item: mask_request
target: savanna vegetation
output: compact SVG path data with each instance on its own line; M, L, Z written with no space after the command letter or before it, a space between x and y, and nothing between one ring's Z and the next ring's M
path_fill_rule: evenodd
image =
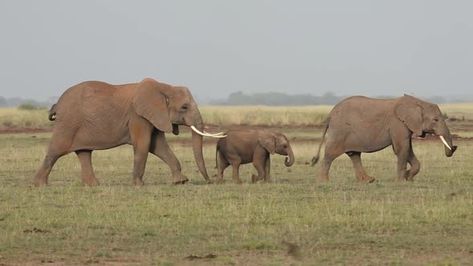
M270 127L280 130L289 137L297 160L291 168L286 168L280 156L272 156L272 183L249 184L250 177L254 170L251 165L242 165L240 175L246 183L242 185L232 184L230 168L225 174L225 184L208 186L197 171L189 144L190 134L185 131L179 136L169 136L169 142L183 166L183 173L192 180L188 185L171 186L170 171L163 162L152 156L148 160L144 187L138 188L131 185L132 153L131 145L93 153L93 163L101 185L93 188L83 186L80 181L80 166L74 153L61 158L53 170L48 188L32 188L32 178L43 157L50 136L49 132L2 133L0 140L0 264L109 264L130 265L137 264L179 265L186 264L246 265L324 265L328 264L461 265L473 262L473 165L471 133L473 114L473 105L441 105L442 110L451 118L450 129L456 135L455 144L460 147L452 158L445 158L442 144L436 139L414 140L414 149L423 167L413 182L400 182L395 179L396 159L390 148L377 153L363 155L366 170L378 180L370 185L356 182L350 160L344 155L333 163L330 183L321 183L316 180L317 166L311 167L309 163L319 142L321 124L331 107L202 107L201 112L207 123L225 128L240 124ZM52 123L47 120L47 110L1 109L0 114L0 128L50 128ZM215 140L207 140L204 148L207 167L211 175L215 174Z

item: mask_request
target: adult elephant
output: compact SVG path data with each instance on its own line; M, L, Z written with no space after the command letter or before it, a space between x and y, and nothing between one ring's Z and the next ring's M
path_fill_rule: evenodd
M51 140L44 160L34 178L34 185L39 186L47 184L50 171L58 158L71 152L76 152L81 165L81 173L82 181L89 186L99 184L92 169L91 158L92 151L112 148L124 144L133 144L134 152L133 181L135 185L142 185L144 173L148 152L152 153L163 160L169 166L172 173L174 183L184 183L189 180L181 173L181 165L167 143L165 137L165 133L173 132L176 136L179 132L178 124L192 127L192 144L194 156L200 172L206 180L210 180L206 170L202 152L202 135L218 137L225 137L221 134L211 134L203 132L204 124L197 105L188 89L184 87L173 86L150 79L145 79L141 82L121 85L113 85L98 81L87 81L76 85L66 90L55 105L50 109L49 119L55 121Z
M397 166L398 178L404 180L411 180L420 171L420 164L413 151L411 137L413 135L423 137L427 134L434 134L439 136L445 146L445 155L451 158L457 147L452 144L452 137L439 108L436 104L429 103L408 95L394 99L376 99L360 96L350 97L337 104L330 113L317 154L312 160L312 166L318 161L321 147L326 137L325 153L320 170L320 176L322 180L328 180L329 169L333 160L345 152L351 158L358 180L371 182L375 179L367 175L361 163L361 152L369 153L381 150L391 145L398 159ZM407 164L411 166L407 171Z

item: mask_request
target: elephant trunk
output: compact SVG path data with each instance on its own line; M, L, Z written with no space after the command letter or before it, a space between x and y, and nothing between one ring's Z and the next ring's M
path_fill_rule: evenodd
M289 167L293 165L294 161L295 161L293 152L291 147L289 145L288 148L288 155L285 159L285 162L284 163L286 167Z
M203 155L203 136L200 135L193 131L192 132L192 145L194 157L197 164L199 170L202 175L207 182L211 182L207 172ZM203 124L200 114L198 119L194 120L195 122L194 126L198 129L202 131L203 131Z
M443 143L445 147L445 154L447 157L451 157L453 155L457 148L457 146L454 146L453 143L452 139L453 139L447 126L443 126L439 132L436 132L437 136L438 134Z

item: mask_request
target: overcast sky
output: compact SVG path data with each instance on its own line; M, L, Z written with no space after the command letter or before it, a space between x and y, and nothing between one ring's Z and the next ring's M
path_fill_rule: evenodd
M400 95L405 92L420 96L441 95L473 95L473 1L420 1L416 0L402 1L365 0L349 1L267 1L249 0L227 1L220 0L178 1L125 1L1 0L0 7L0 96L9 97L17 96L42 100L59 95L70 86L85 80L100 80L117 84L138 81L145 77L152 77L171 84L188 86L196 97L202 100L222 98L235 91L305 93L320 95L328 91L341 95Z

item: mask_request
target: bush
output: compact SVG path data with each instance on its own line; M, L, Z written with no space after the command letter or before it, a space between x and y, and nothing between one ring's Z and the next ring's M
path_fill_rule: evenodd
M45 109L47 108L43 106L39 106L33 103L22 103L24 104L20 104L18 107L19 110L40 110Z

